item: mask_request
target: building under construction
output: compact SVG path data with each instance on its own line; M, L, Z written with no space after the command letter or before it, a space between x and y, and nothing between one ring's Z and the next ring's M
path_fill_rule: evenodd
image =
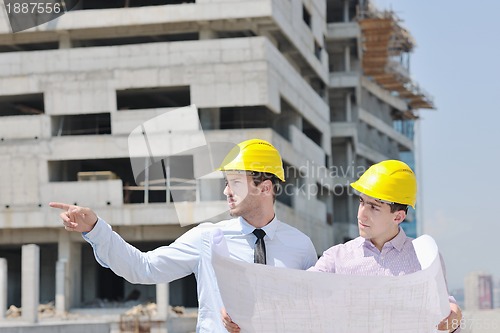
M374 8L368 0L193 0L189 1L145 0L80 0L70 11L53 21L13 34L5 6L0 6L0 161L1 165L0 218L0 302L2 314L11 306L27 308L54 301L54 316L73 316L77 328L78 315L98 314L95 331L118 330L119 313L138 303L157 302L159 313L152 319L173 333L194 331L195 316L167 316L167 305L185 307L187 313L195 311L197 304L194 276L160 286L132 285L95 262L91 247L79 235L63 230L57 212L47 207L49 201L61 201L91 207L131 244L145 251L170 243L190 227L179 225L172 193L178 190L188 211L220 221L228 213L212 214L226 208L222 178L194 178L195 158L189 154L175 154L167 163L184 171L176 175L157 172L147 165L139 179L133 171L128 138L136 128L175 109L195 104L200 122L187 123L181 128L163 128L169 134L163 153L167 154L202 132L208 141L234 143L257 137L270 141L282 153L289 188L278 196L276 204L277 217L311 236L319 255L329 247L357 236L356 203L349 186L369 165L391 157L415 163L414 135L420 109L434 109L433 100L410 79L409 64L415 42L395 13ZM23 266L30 259L39 265L39 277ZM7 318L0 325L13 328L15 320ZM24 320L37 321L23 310ZM150 156L134 155L136 161Z

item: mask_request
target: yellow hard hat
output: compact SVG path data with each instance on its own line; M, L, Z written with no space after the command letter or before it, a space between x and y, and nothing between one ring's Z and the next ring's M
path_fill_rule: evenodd
M224 159L219 169L221 171L226 171L235 170L261 172L269 173L274 175L282 181L285 181L284 171L281 156L275 147L265 140L255 139L250 139L242 142L235 146Z
M417 189L417 181L414 173L408 165L403 162L396 160L386 160L371 166L356 182L350 184L357 191L373 198L393 203L397 203L411 206L415 208Z

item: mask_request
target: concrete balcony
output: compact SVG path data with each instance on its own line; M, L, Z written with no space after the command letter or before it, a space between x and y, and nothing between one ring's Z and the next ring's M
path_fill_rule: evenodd
M46 114L50 116L63 116L117 111L116 91L135 88L189 86L191 102L201 108L263 105L277 113L281 112L281 98L286 98L307 120L321 131L327 131L328 105L297 72L276 47L265 37L239 38L116 46L101 48L97 47L26 52L12 52L0 54L0 90L7 95L34 93L44 93ZM112 114L113 125L117 126L118 120L125 118L129 123L117 129L118 133L124 133L138 116L126 112L122 114ZM147 111L152 116L156 115L155 111ZM81 77L86 77L85 83L81 83Z
M364 88L381 100L386 103L399 110L404 111L408 109L407 103L401 98L392 94L390 91L383 88L371 80L361 75L360 72L330 72L329 88L355 88L361 85Z
M8 116L0 117L0 140L5 141L23 139L31 139L29 140L46 138L50 137L50 120L48 116L42 114L40 115ZM21 127L23 130L19 130Z
M52 137L46 145L51 153L52 154L44 156L44 159L48 159L53 161L79 159L103 159L127 157L129 156L127 137L123 136L119 137L115 137L111 135L92 135L76 136L70 136Z
M40 192L41 202L47 203L51 201L64 202L91 207L114 206L123 206L123 193L122 182L119 178L114 180L86 181L64 182L55 182L41 185Z
M110 8L83 10L73 10L53 21L22 32L18 36L10 35L10 31L7 18L3 11L0 17L0 33L7 36L2 36L2 40L16 40L25 42L31 39L35 40L35 32L39 35L41 41L58 40L58 35L70 31L73 38L95 37L130 36L157 34L163 31L178 32L194 31L199 29L198 23L206 23L212 21L222 21L230 19L244 19L248 18L267 23L272 15L271 1L243 1L222 4L214 2L154 6L119 8Z
M127 135L131 134L134 129L148 121L152 120L157 117L163 115L168 112L179 108L158 108L156 109L147 109L125 110L121 111L113 112L111 118L111 123L112 131L113 135ZM192 129L194 130L198 129L198 124L194 123L193 126L197 127ZM163 129L166 131L169 129L165 128ZM179 123L177 122L174 124L179 125Z
M361 36L361 31L359 26L357 22L343 22L339 23L327 23L327 32L326 39L329 41L335 41L349 39L359 39Z
M357 136L357 127L356 123L350 122L334 122L330 124L330 129L331 137L334 138L354 138L354 140Z
M313 161L318 165L324 165L324 151L304 134L294 127L292 141L288 141L271 129L251 129L219 130L211 130L202 132L201 130L182 131L169 135L163 135L162 138L166 139L162 145L155 145L154 150L155 156L169 156L177 154L181 151L187 151L198 146L200 136L204 137L207 143L214 142L231 142L235 143L254 138L260 138L271 142L281 152L283 159L295 166L307 165L307 161ZM53 137L46 145L51 154L45 157L53 161L77 159L95 159L126 158L130 156L128 137L124 135L88 135L86 136L75 136ZM147 156L145 150L141 156Z
M359 120L364 122L370 126L376 129L393 140L396 141L402 150L414 150L414 145L412 140L397 131L391 126L387 124L380 119L359 107L358 112L358 116Z
M71 41L107 39L189 33L202 31L215 32L253 31L255 35L268 35L275 39L294 55L294 59L300 67L327 81L327 56L325 52L321 59L316 58L313 51L315 40L321 40L326 31L326 24L316 24L310 27L302 21L302 9L297 2L284 2L280 0L243 0L239 1L196 1L196 3L122 8L83 10L73 10L48 23L14 34L10 33L8 20L4 12L0 13L0 43L4 44L54 42L66 41L71 46ZM315 6L310 6L313 10L314 21L320 22L320 14ZM212 38L218 38L215 33Z
M361 77L361 85L371 93L384 102L399 110L404 111L408 109L408 105L404 100L399 97L395 96L388 90L383 88L379 85L371 80L365 77Z
M358 72L330 72L329 88L356 88L360 83L361 74Z

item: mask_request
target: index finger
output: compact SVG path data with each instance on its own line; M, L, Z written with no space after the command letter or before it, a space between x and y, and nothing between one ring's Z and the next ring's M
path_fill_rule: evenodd
M73 206L68 204L57 202L50 202L49 205L50 207L55 208L66 210L68 210Z

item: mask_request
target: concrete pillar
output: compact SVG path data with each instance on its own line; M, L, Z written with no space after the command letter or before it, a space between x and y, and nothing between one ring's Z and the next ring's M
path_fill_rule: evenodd
M345 99L346 97L345 103L346 101L346 122L351 122L352 120L352 112L351 93L347 93Z
M349 72L351 71L350 54L350 46L346 46L344 50L344 56L345 72Z
M56 286L55 305L57 314L62 314L67 310L68 306L66 301L66 297L67 293L65 289L66 283L65 284L67 265L67 259L62 259L57 261L56 266Z
M59 236L58 249L58 260L56 266L56 310L60 312L68 311L72 307L79 305L81 302L81 244L71 240L71 233L61 229Z
M40 273L40 249L36 244L22 245L22 278L21 276L22 283L22 287L21 291L22 295L21 299L22 311L22 320L35 324L38 320L39 291Z
M7 279L8 275L7 270L7 260L4 258L0 258L0 320L5 318L5 313L7 309Z
M169 299L169 286L168 282L163 284L157 284L156 287L156 299L158 318L160 320L167 320L168 313Z
M343 20L344 22L348 22L350 21L349 16L349 0L344 0L343 7Z

